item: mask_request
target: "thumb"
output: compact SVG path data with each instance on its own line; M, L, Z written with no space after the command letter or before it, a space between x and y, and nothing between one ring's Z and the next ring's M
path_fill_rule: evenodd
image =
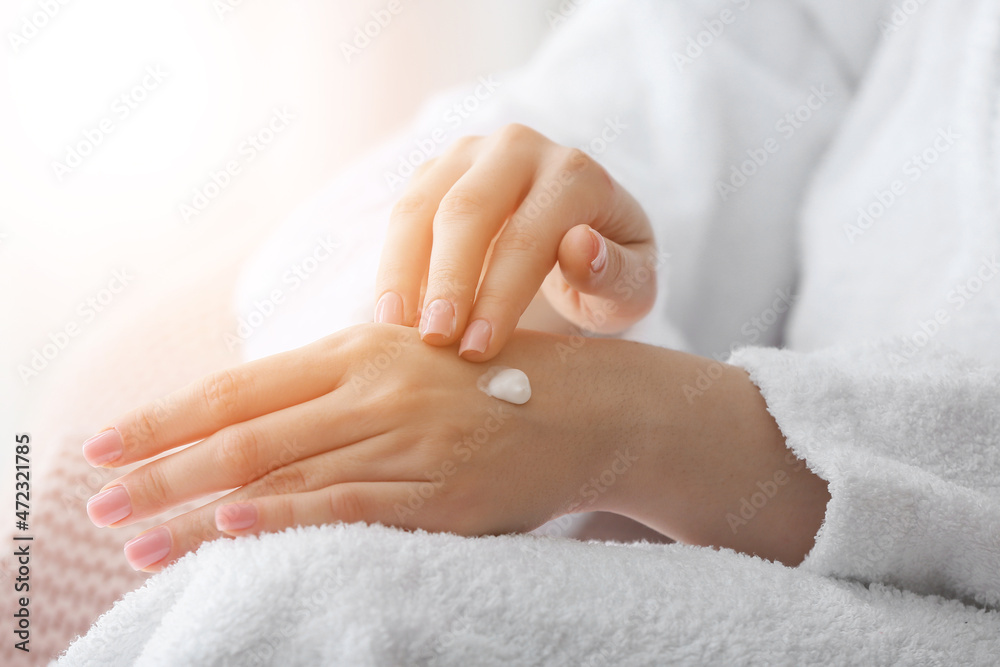
M559 267L567 284L579 294L581 315L593 315L591 324L604 333L619 331L632 325L648 313L655 301L657 284L655 270L655 246L651 241L621 245L606 238L587 224L572 227L564 236L558 250Z

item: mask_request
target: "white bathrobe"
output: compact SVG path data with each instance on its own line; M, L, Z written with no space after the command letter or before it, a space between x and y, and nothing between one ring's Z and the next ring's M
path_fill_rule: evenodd
M489 132L510 121L525 123L561 143L587 149L637 198L652 219L660 247L667 253L656 310L626 337L728 360L749 370L792 450L828 483L832 497L812 551L795 571L765 563L756 585L735 574L743 560L735 554L660 545L653 550L679 570L692 553L703 554L702 568L723 557L724 593L749 605L737 620L721 618L704 599L674 599L704 621L696 637L732 636L733 644L688 654L666 645L651 653L649 628L672 633L649 618L633 636L610 621L586 632L619 636L611 664L760 660L802 665L824 656L834 662L922 662L948 655L976 663L1000 652L1000 603L1000 312L998 189L1000 109L1000 4L992 0L838 0L720 0L714 1L596 0L566 4L566 22L529 67L442 95L425 107L413 125L310 202L265 246L242 280L239 308L245 319L275 286L288 294L277 315L246 331L245 356L255 358L303 344L341 327L371 319L374 277L389 207L402 190L397 184L430 145L438 151L461 134ZM759 620L779 586L776 571L797 573L805 581L855 581L867 595L978 605L984 634L937 619L928 627L878 614L860 624L871 627L809 649L790 638L815 631L817 608L828 604L857 620L868 617L818 594L816 605L785 597L785 635ZM294 289L284 274L329 233L343 254ZM872 643L896 632L905 648L894 653ZM588 637L572 635L573 614L564 622L569 644L579 647ZM210 553L234 549L233 544L264 545L255 539L228 541ZM462 665L440 650L430 662ZM286 532L289 541L329 530ZM542 656L530 638L525 655ZM539 548L547 560L566 556Z

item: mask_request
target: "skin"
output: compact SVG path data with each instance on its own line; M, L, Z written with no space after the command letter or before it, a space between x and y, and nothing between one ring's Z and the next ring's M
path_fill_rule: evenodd
M303 348L212 375L113 422L124 441L124 456L105 467L120 468L173 450L170 455L150 461L105 486L124 485L132 502L132 514L112 525L121 527L209 494L238 488L219 500L165 522L173 541L171 553L146 571L157 571L206 540L314 524L363 521L472 536L531 530L562 514L599 510L630 516L673 538L690 543L730 548L796 565L810 548L828 499L825 483L800 465L789 464L787 448L759 393L743 370L726 365L719 380L693 402L684 393L714 361L674 351L620 340L594 339L574 348L569 337L518 329L495 362L525 370L533 384L533 398L521 407L507 404L476 390L476 382L487 366L459 359L455 349L424 345L413 328L372 324L347 329ZM725 518L779 470L788 470L789 482L735 534ZM216 510L229 503L249 500L257 508L258 522L248 529L224 533L216 528ZM367 363L383 354L391 361L375 373Z
M656 294L656 250L649 221L635 200L585 153L557 145L526 127L513 125L491 136L466 138L419 173L394 210L378 276L376 323L350 328L299 349L212 375L110 423L121 435L125 452L108 469L147 462L103 487L124 486L131 501L131 514L112 525L124 526L188 502L235 488L222 498L164 523L171 536L171 552L145 570L157 571L207 540L314 524L361 521L472 536L527 531L562 515L600 510L628 516L674 539L694 544L730 548L795 566L810 551L829 499L828 485L792 456L760 393L742 369L680 352L613 339L587 338L516 328L544 320L553 330L619 332L648 314ZM524 406L509 405L476 390L476 380L494 364L520 368L531 378L532 398ZM428 331L430 304L445 301L445 316L447 333ZM255 523L240 530L231 529L234 504L250 511ZM476 321L489 324L482 351L469 344ZM691 392L705 376L716 378L705 391ZM774 489L761 506L762 488Z
M649 312L656 297L655 267L657 260L652 228L640 205L607 172L584 152L559 145L523 125L512 124L487 137L467 137L455 143L441 158L430 161L415 177L394 208L376 282L379 301L374 321L394 324L419 325L423 341L445 347L461 341L460 354L471 361L491 360L504 346L540 287L554 310L573 325L606 334L622 332ZM450 324L448 334L428 332L426 313L433 302L444 302ZM465 327L476 320L488 323L491 333L485 351L470 349Z

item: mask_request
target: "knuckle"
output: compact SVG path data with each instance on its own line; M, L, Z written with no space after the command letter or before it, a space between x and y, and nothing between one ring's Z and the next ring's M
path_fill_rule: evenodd
M573 174L578 174L586 172L592 169L596 166L596 162L584 151L578 148L568 148L562 157L560 164L563 170Z
M539 248L539 242L537 237L528 225L517 224L513 224L506 227L497 240L494 249L494 253L509 253L520 254L534 252Z
M418 215L428 209L428 200L424 195L415 193L406 193L393 205L391 212L391 218L395 219Z
M160 420L155 413L150 411L146 408L140 408L133 416L132 421L133 423L129 435L141 441L149 441L154 439L156 431L160 424Z
M443 224L465 223L469 217L480 215L486 209L483 197L466 189L453 189L445 195L440 204L434 222L435 228Z
M520 306L511 299L509 293L501 288L493 288L483 287L477 296L477 313L481 307L483 312L491 314L495 323L517 323L522 314ZM508 324L509 328L513 329L513 324Z
M226 419L232 417L237 411L240 404L242 380L234 370L225 370L213 374L204 379L201 387L204 403L210 415L217 419Z
M434 267L429 274L427 296L432 295L436 298L444 298L454 301L467 292L470 286L468 282L455 267L448 265Z
M505 125L497 131L496 136L498 143L504 146L517 145L524 143L537 141L542 136L537 132L528 126L518 123L510 123Z
M333 486L328 495L329 506L333 519L347 523L353 523L365 520L367 504L362 492L354 488Z
M227 428L220 432L219 439L215 449L216 462L221 470L227 471L236 477L246 478L255 474L259 469L259 452L257 439L252 430L244 426ZM228 478L228 474L223 476Z
M592 157L584 151L578 148L567 148L560 161L561 173L568 179L587 178L590 193L606 196L614 191L614 182L606 170ZM595 185L597 189L595 193L594 189Z
M482 141L483 137L478 135L465 135L453 141L446 153L453 156L457 154L465 155L470 152Z
M141 488L144 503L154 507L171 503L173 497L171 488L168 479L159 466L149 465L144 468L138 484L131 488Z
M309 477L305 469L301 466L287 466L272 471L262 478L260 483L262 495L283 495L297 493L304 491L311 490Z
M427 160L416 168L413 175L413 183L432 169L438 162L440 158L435 157Z

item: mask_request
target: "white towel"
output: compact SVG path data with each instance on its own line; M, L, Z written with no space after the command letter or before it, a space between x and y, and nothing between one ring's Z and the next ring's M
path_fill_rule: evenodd
M468 539L446 534L408 533L391 528L355 524L291 529L286 532L211 542L151 579L99 619L85 640L73 645L58 665L84 667L234 666L467 666L743 665L990 665L1000 650L1000 617L953 601L831 579L729 552L677 545L587 543L531 536Z

